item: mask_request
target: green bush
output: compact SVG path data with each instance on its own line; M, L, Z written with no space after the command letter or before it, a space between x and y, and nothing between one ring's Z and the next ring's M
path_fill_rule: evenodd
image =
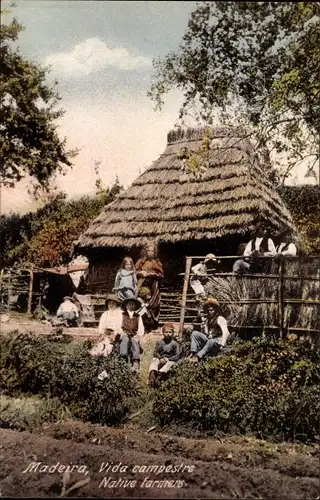
M48 393L52 372L57 362L71 346L71 337L66 335L36 336L28 333L24 334L20 334L17 332L12 332L6 337L0 337L0 389L3 394L18 395L20 392L25 393L35 394Z
M37 396L30 397L26 396L16 398L5 396L0 396L0 405L1 409L0 420L0 428L8 428L21 431L26 430L31 430L40 426L42 423L55 422L68 419L70 417L70 413L66 407L56 398L45 398Z
M128 368L127 364L120 360L90 356L88 349L91 343L72 344L66 336L35 336L28 334L18 335L8 338L1 338L0 343L1 348L0 363L0 389L3 394L16 396L22 393L35 394L53 398L58 398L60 402L68 407L72 415L85 421L98 422L104 424L117 424L126 416L130 409L129 401L137 394L137 387L136 380ZM101 381L97 377L105 369L109 377Z
M156 390L153 408L154 415L164 425L178 423L200 430L240 433L253 433L261 437L271 437L285 439L314 440L320 429L320 363L320 349L315 347L313 349L308 341L286 341L258 338L248 342L241 342L236 345L231 353L211 359L198 365L185 362L176 368L175 375Z

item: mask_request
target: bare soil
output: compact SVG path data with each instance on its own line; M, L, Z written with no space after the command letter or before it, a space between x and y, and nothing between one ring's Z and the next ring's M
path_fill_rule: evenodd
M63 478L67 479L66 489L82 480L88 481L71 492L66 496L111 498L218 498L317 499L320 494L320 448L285 444L278 445L246 438L236 438L224 440L194 439L168 435L154 431L146 432L131 426L116 429L81 423L70 422L48 425L32 433L0 429L1 448L0 489L3 497L55 497L61 495ZM148 472L144 469L133 468L152 465L166 467L173 465L180 467L180 472L159 471ZM87 466L84 470L72 470L69 478L57 469L63 465ZM108 463L112 466L119 464L126 468L115 472L101 471L101 466ZM32 462L41 462L37 470L25 472ZM51 473L44 466L52 466L58 464L56 471ZM121 479L122 483L110 483ZM147 481L161 481L153 484ZM165 480L173 482L164 485Z

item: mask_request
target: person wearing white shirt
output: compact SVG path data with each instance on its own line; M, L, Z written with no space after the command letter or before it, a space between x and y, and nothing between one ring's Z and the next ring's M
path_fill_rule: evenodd
M107 309L101 316L99 323L98 330L100 334L104 334L107 330L111 330L117 333L121 333L122 321L122 310L118 307L120 303L118 297L110 294L107 297L105 304Z
M277 252L273 240L267 236L267 231L264 223L258 223L255 228L256 237L249 242L246 247L244 251L243 255L247 257L250 256L256 256L260 255L269 256L275 256Z
M122 302L123 311L122 316L122 333L120 345L120 356L131 364L133 372L139 373L140 369L140 356L142 351L139 340L144 334L144 328L142 318L138 311L141 307L140 299L130 298Z
M122 310L118 306L120 302L116 295L111 294L107 296L105 303L107 309L101 316L98 328L99 336L98 343L94 345L90 352L91 355L98 356L108 356L112 353L114 340L117 334L120 334L122 327Z
M255 228L255 232L256 236L247 244L243 254L244 257L251 257L250 261L250 272L256 273L259 272L267 272L270 267L271 262L267 262L267 260L263 259L259 259L256 257L263 256L276 256L276 249L273 240L268 236L267 231L265 224L262 222L257 224ZM253 256L256 259L252 259Z
M277 247L277 253L278 255L289 256L296 256L297 254L297 249L296 245L292 242L292 239L290 230L286 229L285 229L280 232L279 237L280 244Z
M77 321L79 318L79 311L77 307L74 303L72 298L68 296L65 296L63 300L57 311L56 316L58 320L66 321L69 327L70 326L76 325Z
M208 278L208 265L213 263L218 261L217 260L214 254L208 254L203 261L197 264L191 268L191 272L190 285L197 297L201 296L205 297L206 293L203 285L207 282Z
M207 356L214 355L221 348L225 346L230 335L226 319L223 314L218 301L213 298L209 298L204 304L203 308L207 318L204 325L204 332L192 331L191 336L191 342L190 351L191 355L189 359L191 361L198 362Z

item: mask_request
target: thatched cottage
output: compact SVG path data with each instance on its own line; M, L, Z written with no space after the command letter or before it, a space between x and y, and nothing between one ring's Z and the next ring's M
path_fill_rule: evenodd
M166 149L155 162L138 177L128 189L118 195L117 199L105 207L77 242L77 250L89 257L90 267L88 282L91 293L98 291L108 292L112 287L116 272L123 257L130 254L135 261L139 256L141 248L146 242L152 241L157 244L159 256L164 265L166 276L164 286L168 286L172 277L183 271L186 255L204 255L210 252L220 255L235 255L240 242L246 242L251 238L254 225L261 220L267 221L272 233L284 225L294 231L291 215L268 179L264 166L260 164L253 145L243 132L228 128L207 128L173 130L168 133Z

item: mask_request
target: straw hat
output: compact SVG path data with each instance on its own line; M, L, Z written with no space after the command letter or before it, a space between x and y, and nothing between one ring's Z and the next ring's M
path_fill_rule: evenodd
M120 302L120 301L117 295L115 294L108 294L105 301L105 305L109 304L107 303L111 301L118 303L117 304L121 303Z
M137 310L141 308L142 306L141 300L137 299L139 298L132 297L130 298L126 298L128 299L123 300L121 305L123 309L126 309L126 306L129 301L133 301L135 304L135 310Z
M63 296L63 300L69 300L73 302L74 302L74 299L73 298L69 296L65 296L64 298Z
M207 262L211 260L215 261L217 260L215 255L211 253L210 253L205 256L205 260L203 261Z
M221 310L220 304L219 303L217 299L213 298L208 298L204 304L203 303L203 308L204 312L208 312L207 311L210 306L215 308Z

